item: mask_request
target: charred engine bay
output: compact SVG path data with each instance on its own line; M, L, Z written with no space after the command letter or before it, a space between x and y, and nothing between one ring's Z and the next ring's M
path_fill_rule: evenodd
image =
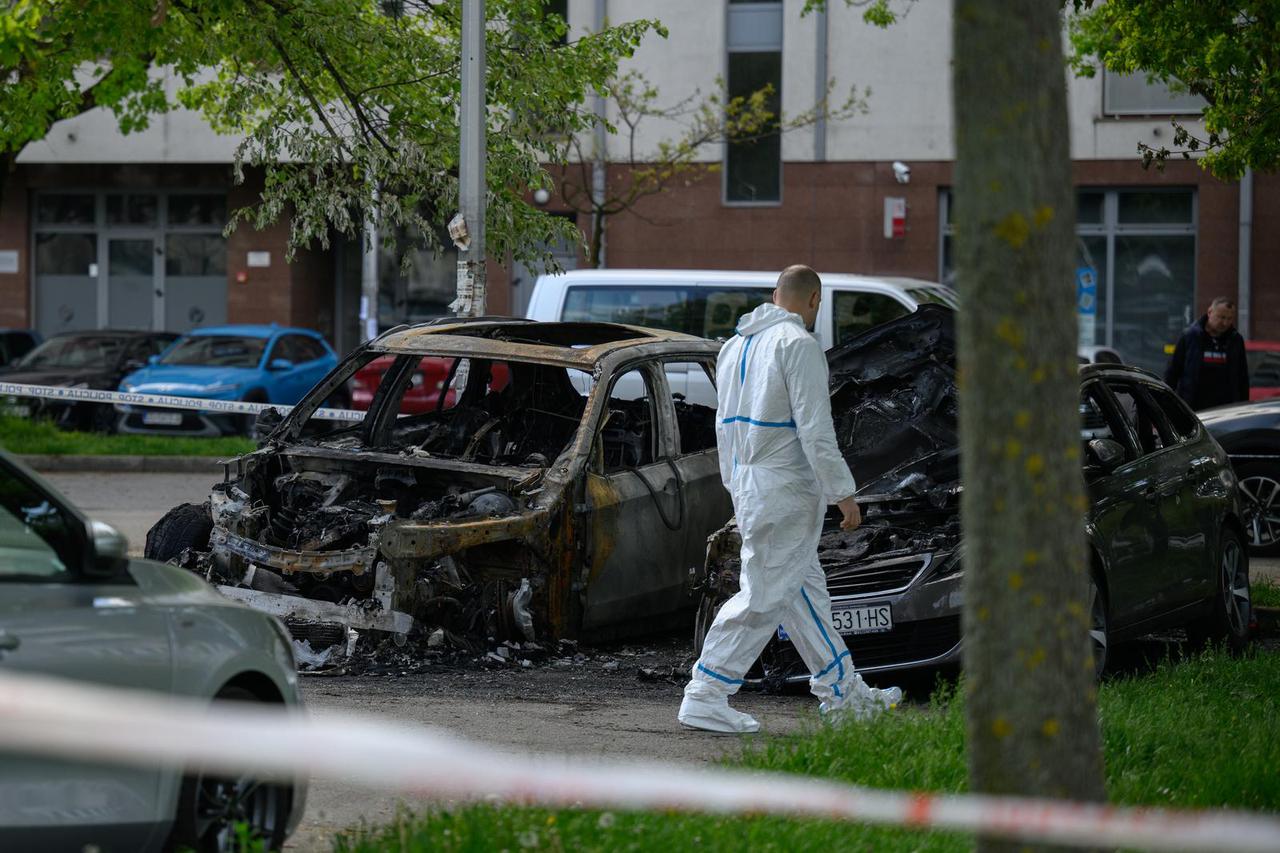
M867 332L828 353L833 419L839 445L859 484L858 498L863 511L863 525L850 532L840 531L838 511L829 512L819 546L819 557L829 579L842 573L862 571L878 562L915 554L952 552L959 544L959 463L955 369L954 313L939 306L925 305L915 312ZM718 535L713 543L708 585L717 595L728 596L738 589L740 539L736 532Z

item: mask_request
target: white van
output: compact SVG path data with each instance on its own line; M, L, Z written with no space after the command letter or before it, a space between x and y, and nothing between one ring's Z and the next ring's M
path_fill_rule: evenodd
M733 335L738 318L770 298L779 273L775 272L617 269L587 270L538 276L526 316L539 321L614 322L683 332L711 339L726 339ZM957 292L946 286L918 279L822 273L823 297L814 330L826 350L876 325L914 311L921 303L932 302L958 307ZM683 394L688 402L715 406L715 389L703 372L672 364L666 371L672 394Z

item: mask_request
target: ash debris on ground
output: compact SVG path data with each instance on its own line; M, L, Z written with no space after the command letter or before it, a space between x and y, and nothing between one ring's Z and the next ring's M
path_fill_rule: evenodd
M537 670L565 671L615 679L630 679L652 683L684 684L694 659L688 640L658 637L646 643L585 645L570 639L543 642L487 639L483 644L446 634L442 629L416 631L402 641L376 632L360 633L347 628L345 648L335 631L339 626L316 626L315 630L327 630L329 634L308 634L308 627L293 621L289 626L291 633L308 638L294 641L300 672L307 675L397 678L428 674L480 675Z

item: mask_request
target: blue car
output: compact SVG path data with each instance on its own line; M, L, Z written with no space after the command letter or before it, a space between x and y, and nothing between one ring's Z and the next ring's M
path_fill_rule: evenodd
M126 376L119 385L122 392L294 405L337 364L337 356L320 334L307 329L272 325L234 325L200 328L181 337L160 355L152 358L150 365ZM255 418L254 414L225 414L190 410L119 406L119 432L208 436L250 433Z

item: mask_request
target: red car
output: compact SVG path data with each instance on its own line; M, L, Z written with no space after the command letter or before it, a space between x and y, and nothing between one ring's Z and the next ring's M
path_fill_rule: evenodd
M420 362L402 399L400 410L401 414L418 414L453 407L457 388L465 380L464 376L451 375L456 359L424 357ZM385 356L372 361L356 372L350 383L351 409L367 410L386 370L394 363L394 356ZM502 391L510 378L505 363L494 363L492 367L490 387L494 391Z
M1260 341L1250 340L1245 343L1246 348L1250 385L1250 399L1254 401L1280 397L1280 341Z

